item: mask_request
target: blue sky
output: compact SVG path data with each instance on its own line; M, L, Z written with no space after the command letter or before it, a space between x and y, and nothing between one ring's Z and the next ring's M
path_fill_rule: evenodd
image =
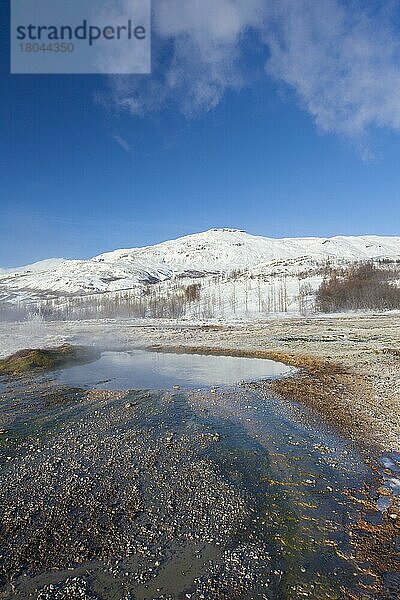
M313 4L298 0L289 36L298 24L299 35L284 46L302 54L303 60L275 48L271 35L284 35L286 15L262 16L260 0L238 1L235 14L229 14L231 0L223 0L210 34L210 23L197 17L194 31L190 11L179 20L179 27L174 31L157 2L153 56L154 74L116 79L91 75L10 75L8 64L8 14L2 14L1 59L0 132L0 267L15 266L54 256L85 258L115 248L148 244L213 227L237 227L253 233L272 237L348 234L400 234L400 105L396 104L398 65L396 40L388 37L388 15L364 14L363 27L351 25L358 8L348 15L338 1L320 2L324 9L311 17L321 36L334 11L337 38L346 41L348 55L334 58L340 62L330 66L330 53L336 38L319 43L320 63L316 64L315 35L306 35L303 19ZM352 71L346 75L351 81L351 96L346 105L337 90L350 89L337 66L354 59L351 52L360 62L355 73L363 75L357 88ZM369 35L371 27L388 40L384 57L379 54ZM180 63L180 84L167 89L166 76ZM309 74L306 52L328 80ZM381 103L376 92L392 95L392 103ZM375 63L384 81L374 83ZM164 0L172 9L180 7L175 0ZM202 39L208 39L207 53L202 52ZM304 15L297 12L302 3ZM360 57L360 46L367 58Z

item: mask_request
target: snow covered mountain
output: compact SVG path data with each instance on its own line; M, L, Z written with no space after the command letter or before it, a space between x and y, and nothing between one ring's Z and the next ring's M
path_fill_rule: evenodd
M128 250L119 250L98 256L95 261L140 263L156 265L166 265L175 270L193 269L200 271L226 271L236 268L252 267L261 262L298 258L307 256L315 258L332 257L357 260L382 256L400 256L400 237L382 237L374 236L319 238L290 238L276 239L250 235L243 231L232 229L213 229L205 232L187 236L153 246Z
M254 236L237 229L213 229L208 231L141 248L125 249L105 253L88 260L51 259L16 269L0 272L0 301L25 301L58 297L69 297L118 292L125 290L140 290L148 284L166 284L182 280L214 281L219 277L227 278L235 271L238 279L278 277L298 277L300 273L309 272L309 277L326 263L337 264L372 259L400 260L400 237L361 236L322 238L287 238L279 239ZM314 288L318 280L312 282Z
M66 261L66 259L60 258L50 258L52 259L47 259L21 267L4 269L0 269L0 274L6 275L9 274L25 273L27 272L34 273L38 273L52 270L56 268Z

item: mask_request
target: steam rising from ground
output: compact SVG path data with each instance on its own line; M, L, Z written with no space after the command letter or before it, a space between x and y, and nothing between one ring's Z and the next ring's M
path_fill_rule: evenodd
M17 324L6 323L5 326L9 330L9 334L2 337L0 351L0 356L7 356L14 353L19 350L29 348L42 348L50 346L55 346L59 345L65 341L65 336L54 334L41 316L35 315L29 319Z

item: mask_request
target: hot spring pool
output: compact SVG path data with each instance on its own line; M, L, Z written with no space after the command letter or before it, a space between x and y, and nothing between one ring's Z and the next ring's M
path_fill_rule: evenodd
M157 389L168 389L177 385L183 388L204 388L223 385L234 385L241 381L252 381L289 375L294 369L281 363L264 359L177 353L152 352L141 350L133 350L124 352L107 351L102 353L101 358L93 363L66 368L56 373L55 377L59 382L74 387L102 390Z

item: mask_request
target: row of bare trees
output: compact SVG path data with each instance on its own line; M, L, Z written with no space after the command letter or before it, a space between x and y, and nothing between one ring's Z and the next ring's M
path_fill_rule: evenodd
M214 277L203 281L200 285L198 281L184 285L180 282L152 285L126 291L75 297L59 297L39 302L35 305L6 305L0 302L0 320L29 320L33 314L38 314L46 320L79 320L109 318L149 318L176 319L189 316L199 319L206 319L279 313L285 313L292 309L286 279L266 282L261 280L252 281L245 278L238 280L236 275L231 279ZM299 310L305 310L307 305L304 292L305 286L299 282Z
M322 312L331 312L355 310L375 310L382 311L387 310L400 309L400 288L396 284L397 270L379 267L370 262L366 262L343 269L333 270L328 278L323 281L316 294L316 305L318 310Z
M183 317L187 310L188 305L195 303L200 298L200 284L191 284L185 286L175 285L161 292L154 286L148 286L134 290L111 294L99 294L74 298L49 300L40 305L40 313L45 319L78 320L102 318L151 318L174 319Z
M125 291L77 297L59 297L29 305L0 302L0 321L16 321L29 320L35 313L47 320L75 320L113 318L138 318L179 319L185 317L204 319L240 317L259 317L290 312L305 315L318 311L327 312L367 309L380 310L400 308L400 291L395 282L400 273L400 266L390 261L377 264L365 263L333 269L324 266L324 279L316 291L317 282L322 280L321 273L316 274L316 270L296 276L260 274L256 276L240 271L204 278L201 282L197 279L184 282L180 279L158 284L152 284Z

